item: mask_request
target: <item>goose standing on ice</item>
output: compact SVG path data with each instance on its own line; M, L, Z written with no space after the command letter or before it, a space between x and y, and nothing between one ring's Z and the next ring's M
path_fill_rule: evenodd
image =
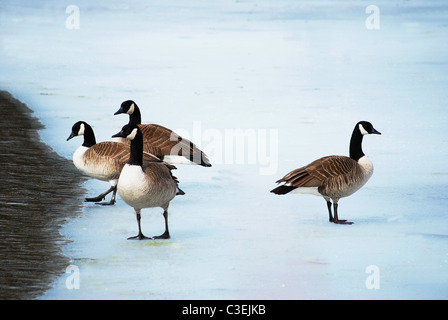
M363 136L369 134L382 134L374 128L370 122L364 121L360 121L356 125L353 131L350 142L350 157L340 156L329 156L321 158L303 167L293 170L276 183L285 183L270 191L281 196L288 193L306 193L323 196L326 201L329 214L329 221L338 224L353 224L344 220L339 220L337 208L339 199L345 197L349 196L361 188L369 179L373 173L373 165L369 158L362 152L362 144ZM332 205L330 199L333 201L334 217L331 209Z
M97 143L93 129L90 125L83 121L78 121L72 127L71 135L67 139L67 141L77 136L84 136L84 143L73 153L73 162L77 169L96 179L109 182L111 186L108 190L95 197L84 199L88 202L96 202L103 205L114 205L117 191L116 185L122 169L129 159L130 154L130 150L129 146L116 142L105 142ZM150 162L161 162L161 160L150 154L144 154L144 160ZM114 192L109 202L105 202L99 203L110 192Z
M174 164L190 164L194 163L206 167L212 167L206 154L201 151L196 145L187 139L183 138L171 130L162 126L155 124L141 124L141 115L140 110L136 103L130 99L122 103L118 111L113 115L124 114L129 114L129 125L138 125L144 137L144 151L155 155L165 161ZM129 144L129 140L123 139L116 140L120 142Z
M153 239L143 235L141 228L141 209L146 208L160 207L164 210L163 214L165 221L165 231L161 236L152 237L155 239L166 239L170 238L168 226L168 207L170 202L179 191L177 178L172 175L171 170L175 167L166 163L153 163L145 164L142 162L143 148L143 136L141 131L137 125L127 125L124 126L120 132L111 137L115 138L119 137L131 140L130 150L131 148L129 160L122 170L120 177L118 181L117 189L120 196L128 205L134 208L136 215L138 226L138 235L127 239Z

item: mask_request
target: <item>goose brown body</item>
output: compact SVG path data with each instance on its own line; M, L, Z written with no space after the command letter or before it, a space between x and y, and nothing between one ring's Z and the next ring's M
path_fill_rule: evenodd
M134 208L136 214L138 225L138 235L128 239L148 239L148 237L144 236L141 229L141 209L148 208L160 207L164 209L163 215L165 219L165 232L161 235L153 238L166 239L170 237L168 226L168 209L170 201L178 194L185 194L178 187L178 179L172 175L171 170L176 168L164 162L160 163L143 163L143 136L140 129L137 125L125 125L120 132L114 135L114 138L118 137L125 138L131 141L131 151L129 159L121 172L117 187L120 197L130 206Z
M78 121L72 128L72 132L67 140L80 135L84 135L84 143L73 153L73 162L77 169L86 174L96 179L103 181L107 181L111 184L111 188L97 197L90 198L86 198L86 201L99 202L109 193L113 191L114 193L110 202L100 204L115 204L115 199L116 187L121 171L130 158L130 146L115 142L110 141L98 143L97 144L93 130L90 125L82 121ZM162 162L158 157L148 153L143 153L143 163Z
M352 195L364 185L369 180L373 173L373 165L369 158L362 152L362 144L363 136L367 134L381 134L374 128L371 123L366 121L360 121L356 125L353 131L350 142L350 157L342 156L327 156L316 160L307 165L291 171L282 178L276 181L283 184L270 191L273 193L281 195L289 193L307 193L322 196L326 201L329 214L329 221L342 224L352 224L352 222L346 222L346 220L339 220L337 211L339 199ZM334 218L331 209L331 200L333 200Z
M141 131L144 139L143 150L153 154L162 159L168 162L179 163L195 163L202 166L209 167L211 166L210 162L206 154L199 149L194 143L189 140L182 137L173 131L163 126L155 124L141 124L141 114L139 109L135 102L131 100L124 101L120 108L115 114L125 113L129 114L129 125L137 125ZM117 138L117 141L126 144L130 144L130 141L124 138Z
M167 160L169 156L174 156L183 157L187 160L199 164L203 163L204 166L209 166L209 160L196 145L187 139L183 138L176 133L169 129L160 125L154 124L140 124L138 126L142 133L144 138L143 148L144 152L150 153L161 159ZM128 145L130 145L130 140L123 138L116 138L118 142Z
M81 171L92 177L103 181L118 180L118 179L123 168L128 161L130 156L130 146L115 142L102 142L89 147L89 148L81 146L75 153L73 159L75 166ZM145 152L143 156L143 163L162 162L159 158L149 153Z
M143 167L132 165L125 166L122 172L122 177L118 183L118 192L123 200L129 205L138 210L138 209L160 207L166 210L168 207L170 201L175 197L177 188L177 180L171 174L170 170L167 166L156 163L152 163L143 166Z
M373 166L371 170L365 168L356 161L348 157L342 156L327 156L314 161L308 165L294 170L289 173L276 182L278 183L285 182L287 186L298 188L317 188L318 193L325 197L339 199L351 195L364 185L370 177L373 172Z

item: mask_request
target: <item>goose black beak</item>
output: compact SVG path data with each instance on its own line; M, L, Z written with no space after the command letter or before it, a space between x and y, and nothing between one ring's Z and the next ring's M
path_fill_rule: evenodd
M372 128L372 132L369 133L372 134L376 134L381 135L381 133L374 128Z
M120 108L120 109L113 114L116 115L120 114L125 113L121 107Z
M112 134L112 138L117 138L119 137L123 138L127 137L123 135L123 131L121 131L117 133L113 135Z
M68 141L76 136L77 135L72 132L69 137L68 137L66 141Z

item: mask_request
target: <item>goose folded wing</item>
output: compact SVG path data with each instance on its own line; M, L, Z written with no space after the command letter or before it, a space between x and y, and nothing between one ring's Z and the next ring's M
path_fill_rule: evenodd
M352 158L341 156L327 156L314 161L308 165L294 170L287 174L281 179L276 182L279 183L283 182L288 185L295 187L321 187L325 182L346 176L355 170L357 163Z
M99 143L89 148L89 149L85 154L85 159L94 162L95 160L100 161L109 161L121 163L125 164L129 158L130 150L129 146L124 145L119 143L111 142L102 142L104 143Z
M154 124L147 124L143 125L139 125L140 130L145 138L144 143L144 149L149 152L152 153L158 157L162 158L167 155L182 156L198 164L206 165L206 166L210 165L209 159L207 157L196 145L187 139L183 138L171 130L162 126Z

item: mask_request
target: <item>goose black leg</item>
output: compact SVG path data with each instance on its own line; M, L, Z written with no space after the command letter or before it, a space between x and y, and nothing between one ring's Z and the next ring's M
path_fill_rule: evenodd
M168 214L167 210L164 210L163 217L164 215L165 225L165 231L162 235L158 236L155 236L152 238L157 239L169 239L170 237L168 226Z
M346 220L339 220L338 218L338 214L337 210L338 206L337 202L334 202L333 206L334 208L334 221L332 221L336 224L345 224L349 225L353 224L353 222L349 222Z
M116 198L117 188L115 185L111 199L109 202L98 202L95 204L106 206L110 205L114 205L116 201Z
M141 216L139 212L137 212L136 215L138 225L138 229L139 231L138 235L133 237L129 237L128 240L137 240L152 239L152 238L144 236L141 230L141 226L140 219L141 221Z
M332 206L332 204L330 200L326 200L327 204L327 206L329 214L329 221L332 222L334 221L331 208Z
M116 186L111 186L109 189L96 197L89 198L85 198L85 201L88 202L96 202L97 204L112 205L115 203L115 200ZM114 192L113 196L111 201L107 203L100 203L101 200L104 200L106 195L110 193L110 192Z

